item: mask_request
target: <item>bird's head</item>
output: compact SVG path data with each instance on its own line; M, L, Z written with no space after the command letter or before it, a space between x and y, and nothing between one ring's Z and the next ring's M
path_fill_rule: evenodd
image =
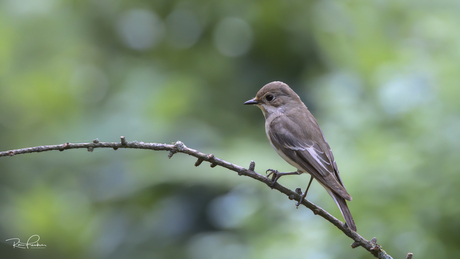
M287 110L295 107L302 104L299 96L286 84L282 82L278 81L274 81L263 86L258 92L255 98L249 100L244 103L246 105L257 105L262 111L265 117L266 118L274 113L283 113Z

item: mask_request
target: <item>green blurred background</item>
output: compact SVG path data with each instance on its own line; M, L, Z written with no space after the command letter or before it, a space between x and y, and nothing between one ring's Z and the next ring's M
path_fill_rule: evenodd
M335 155L343 180L353 199L349 204L360 234L369 239L375 236L386 251L396 258L403 258L410 251L418 258L455 258L460 252L460 177L458 165L460 146L460 1L293 1L232 1L22 0L0 0L0 150L69 142L118 141L122 134L130 141L170 143L180 140L190 147L246 167L254 160L259 174L272 167L285 172L293 169L278 156L266 140L263 116L257 108L244 106L243 102L255 96L259 88L273 80L285 81L300 95L317 119ZM295 209L294 202L263 184L219 167L213 169L206 163L195 169L193 157L178 154L168 161L167 152L97 149L91 153L81 149L0 158L0 253L2 258L244 258L372 258L363 248L350 249L352 241L331 225L305 208ZM306 198L343 220L335 204L319 184L315 183ZM47 248L42 250L14 250L7 238L18 237L23 241L37 233ZM289 188L306 187L309 175L285 177L279 182Z

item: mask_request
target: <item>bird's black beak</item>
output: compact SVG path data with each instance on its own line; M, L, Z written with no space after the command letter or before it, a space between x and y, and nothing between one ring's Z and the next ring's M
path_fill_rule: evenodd
M249 100L244 103L246 105L254 105L259 103L257 99L256 98L252 98L254 99Z

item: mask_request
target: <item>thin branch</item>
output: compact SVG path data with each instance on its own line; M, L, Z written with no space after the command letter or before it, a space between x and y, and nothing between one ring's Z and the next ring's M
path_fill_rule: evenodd
M242 175L247 176L264 183L270 187L272 180L263 175L254 172L255 164L252 160L248 169L242 167L223 160L216 157L212 154L206 154L187 147L180 140L172 144L146 143L142 142L129 142L122 136L120 142L100 142L97 138L91 143L67 143L59 145L53 145L41 146L5 151L0 153L0 157L31 153L42 152L54 150L65 151L63 150L86 148L90 153L96 148L112 148L116 151L118 148L141 149L146 149L158 151L170 151L167 158L171 158L175 153L184 153L197 158L195 166L199 166L204 161L209 162L211 167L220 166L228 169ZM350 238L354 240L354 244L350 245L354 248L361 246L367 250L373 255L378 258L385 259L393 259L375 242L377 241L375 237L370 241L364 238L356 232L349 229L346 225L323 209L312 203L304 199L301 204L313 211L314 214L322 217L334 225ZM291 200L299 201L301 196L301 190L293 191L276 182L271 188L275 189L284 194Z

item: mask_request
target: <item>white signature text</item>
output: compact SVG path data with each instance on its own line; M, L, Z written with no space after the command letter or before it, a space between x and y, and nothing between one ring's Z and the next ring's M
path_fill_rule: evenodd
M13 241L13 248L28 249L42 249L46 248L46 245L44 244L39 244L38 241L40 240L40 236L36 234L29 237L29 238L25 243L20 241L20 239L18 238L10 238L5 241Z

